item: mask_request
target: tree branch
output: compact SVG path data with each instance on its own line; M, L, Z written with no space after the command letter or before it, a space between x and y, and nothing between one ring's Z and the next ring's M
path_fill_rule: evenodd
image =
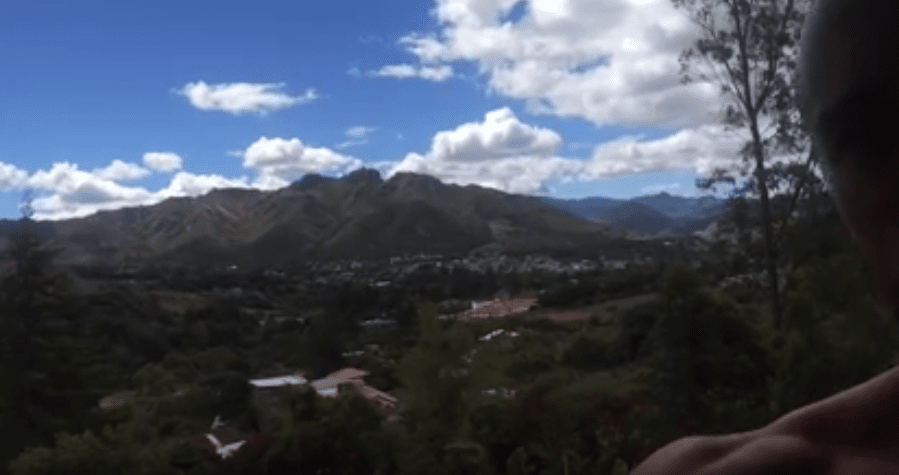
M802 175L794 190L788 207L786 216L780 224L776 233L777 237L777 242L782 242L786 227L795 208L799 197L808 180L808 176L811 172L811 164L816 161L816 149L813 143L809 151L805 166L806 173Z

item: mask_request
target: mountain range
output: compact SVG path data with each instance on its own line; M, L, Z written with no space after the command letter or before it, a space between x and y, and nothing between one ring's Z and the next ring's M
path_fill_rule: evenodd
M588 220L609 225L618 228L649 233L669 232L677 234L687 234L704 229L719 217L726 209L726 201L709 196L703 197L680 197L663 192L658 194L638 197L628 200L598 197L593 197L575 200L563 200L555 198L543 198L544 202L556 208Z
M386 181L373 169L359 169L339 179L311 174L279 190L218 189L197 197L171 198L157 204L99 212L83 218L35 223L61 253L58 259L66 263L114 263L147 261L213 265L267 266L296 264L303 261L338 258L376 258L416 253L464 254L478 250L517 252L580 251L594 249L606 242L625 238L630 230L653 234L660 231L687 232L707 221L711 222L724 208L724 202L711 198L683 198L664 193L625 201L603 198L564 200L510 194L473 185L463 186L446 184L431 176L399 172ZM0 219L0 246L7 240L19 221Z

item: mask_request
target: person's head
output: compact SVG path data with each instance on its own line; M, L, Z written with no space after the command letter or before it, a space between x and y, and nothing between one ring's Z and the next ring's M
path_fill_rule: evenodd
M890 309L899 309L899 0L816 0L813 12L808 16L802 33L800 65L800 106L804 121L828 170L833 192L840 214L866 258L880 303Z

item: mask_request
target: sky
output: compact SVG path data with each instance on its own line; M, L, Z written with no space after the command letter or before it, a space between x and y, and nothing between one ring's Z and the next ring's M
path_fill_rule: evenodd
M225 186L276 190L311 172L338 177L360 167L377 168L385 179L401 171L429 174L447 183L482 185L511 193L568 198L595 196L625 198L662 192L696 197L695 179L719 166L733 168L742 137L719 126L721 98L716 85L680 82L678 55L698 37L696 26L667 0L392 0L304 2L275 0L235 1L192 1L7 0L0 16L0 218L17 218L24 189L34 190L35 219L68 219L108 209L154 204L171 197L197 196Z

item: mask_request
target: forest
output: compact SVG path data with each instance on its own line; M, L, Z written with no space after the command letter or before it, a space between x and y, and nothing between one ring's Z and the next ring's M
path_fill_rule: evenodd
M545 318L512 317L474 321L439 319L447 298L489 298L497 287L428 285L386 298L363 286L343 286L339 291L313 292L303 301L322 310L306 321L263 327L239 314L237 297L226 298L207 309L177 315L160 308L139 291L114 287L103 293L79 294L68 288L67 273L51 265L51 255L27 232L29 220L23 217L21 238L11 251L18 266L3 281L3 454L6 474L59 474L92 467L92 473L321 473L624 474L655 449L682 435L734 432L766 424L785 412L863 381L888 367L899 344L896 322L875 310L863 264L832 206L826 212L791 222L785 232L781 255L783 328L772 327L765 286L721 286L725 277L755 271L763 263L761 247L718 247L714 259L700 268L674 261L634 267L579 280L521 288L538 296L541 308L563 310L650 293L652 299L615 311L613 317L561 324ZM347 365L367 370L369 384L398 398L397 417L387 417L356 394L323 399L308 387L294 390L271 408L254 405L249 380L302 368L310 381ZM185 440L207 432L216 418L252 437L238 456L219 460L193 449ZM394 306L397 326L380 330L360 327L365 311ZM97 408L100 398L124 389L136 392L132 402L107 411ZM482 341L479 337L501 328L518 334ZM364 346L377 349L348 357L345 349ZM275 422L263 425L260 412L274 412Z

